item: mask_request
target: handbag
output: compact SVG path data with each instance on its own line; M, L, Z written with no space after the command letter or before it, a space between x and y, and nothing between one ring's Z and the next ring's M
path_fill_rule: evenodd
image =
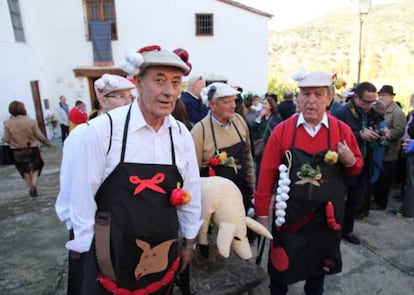
M12 150L11 150L9 145L6 144L2 141L0 144L0 165L10 165L14 164L14 160Z
M256 158L262 156L264 150L265 144L266 143L264 138L260 138L255 140L254 141L254 154Z
M272 116L270 116L266 125L265 131L263 137L261 138L255 139L253 143L254 145L254 154L256 158L261 158L263 154L265 145L267 140L266 135L266 133L269 127Z

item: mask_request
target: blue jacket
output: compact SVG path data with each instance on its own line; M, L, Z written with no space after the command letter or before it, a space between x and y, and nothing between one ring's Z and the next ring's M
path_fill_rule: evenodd
M196 98L188 92L184 91L186 92L182 92L181 97L181 101L185 104L187 112L189 116L190 121L194 124L198 122L208 114L209 108L205 105L202 103L201 99Z
M362 126L368 121L367 114L365 114L356 106L351 101L347 103L339 106L331 110L331 115L344 122L349 126L357 139L360 148L362 153L366 148L366 142L362 139L360 135L360 131L367 126Z

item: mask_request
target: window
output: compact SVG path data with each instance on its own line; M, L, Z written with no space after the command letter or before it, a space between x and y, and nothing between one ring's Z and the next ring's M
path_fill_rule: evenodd
M85 0L86 12L87 19L88 25L88 39L91 40L90 35L91 37L90 30L90 22L95 21L107 21L111 22L111 40L117 40L117 33L116 22L115 7L114 0Z
M214 30L213 23L213 14L196 14L196 36L213 36L213 28Z
M25 42L25 39L23 27L20 10L19 4L18 0L8 0L9 9L11 18L12 25L16 42Z

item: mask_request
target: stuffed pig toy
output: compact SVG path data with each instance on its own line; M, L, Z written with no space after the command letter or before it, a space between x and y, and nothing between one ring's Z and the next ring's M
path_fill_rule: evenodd
M217 247L220 255L227 258L230 254L230 248L242 259L248 259L252 258L252 251L247 236L247 227L253 231L269 239L274 239L267 228L255 220L245 215L245 211L242 194L238 188L231 180L218 176L213 176L209 177L201 177L202 218L203 222L199 232L199 245L208 245L208 232L210 221L214 222L218 228L217 239Z

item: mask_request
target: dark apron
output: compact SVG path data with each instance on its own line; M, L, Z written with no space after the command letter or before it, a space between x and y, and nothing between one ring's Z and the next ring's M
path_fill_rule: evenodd
M121 157L121 161L114 170L101 185L95 197L97 205L97 213L106 212L110 213L110 246L111 258L117 287L132 290L142 289L165 278L166 272L171 271L171 265L177 263L178 253L178 242L174 241L165 252L168 257L168 265L165 270L145 275L136 280L134 272L144 251L137 244L137 240L147 243L151 249L166 241L178 239L179 223L175 206L170 205L169 198L172 190L177 187L177 182L184 183L175 163L175 157L172 134L170 129L172 165L128 163L124 162L128 126L130 113L128 112L125 124ZM95 254L97 240L96 235L93 244L85 259L85 278L83 283L82 294L113 294L104 289L100 282L96 280L97 276L102 274L97 262ZM165 294L170 287L170 283L150 294Z
M342 165L338 162L333 165L324 164L324 156L327 150L323 150L315 154L310 154L294 147L296 132L295 127L290 150L292 157L292 164L289 175L291 180L289 196L287 203L285 222L281 227L276 227L272 221L272 233L274 238L270 248L268 270L270 275L278 282L284 284L289 284L313 277L340 272L342 267L340 248L341 230L333 230L328 227L325 208L329 200L333 203L336 222L342 224L345 198L345 186L342 173ZM294 184L301 179L296 175L303 163L310 163L314 169L317 165L321 168L322 178L320 187L313 185L309 196L309 183L303 184ZM331 129L329 129L328 146L331 147L330 137ZM288 166L286 158L282 161ZM273 222L276 216L273 211Z
M235 124L232 123L240 139L240 141L236 144L218 149L217 142L214 130L214 126L212 120L211 113L210 115L210 122L212 135L214 143L215 150L221 152L225 151L227 153L228 157L232 156L237 160L237 164L241 167L236 172L234 168L223 165L212 166L211 168L214 170L216 175L226 178L234 182L241 192L243 196L243 201L246 213L249 208L253 207L251 200L251 196L252 192L250 188L249 188L246 170L245 148L245 144L240 133ZM209 177L208 171L209 167L203 167L200 172L200 176L205 177Z

